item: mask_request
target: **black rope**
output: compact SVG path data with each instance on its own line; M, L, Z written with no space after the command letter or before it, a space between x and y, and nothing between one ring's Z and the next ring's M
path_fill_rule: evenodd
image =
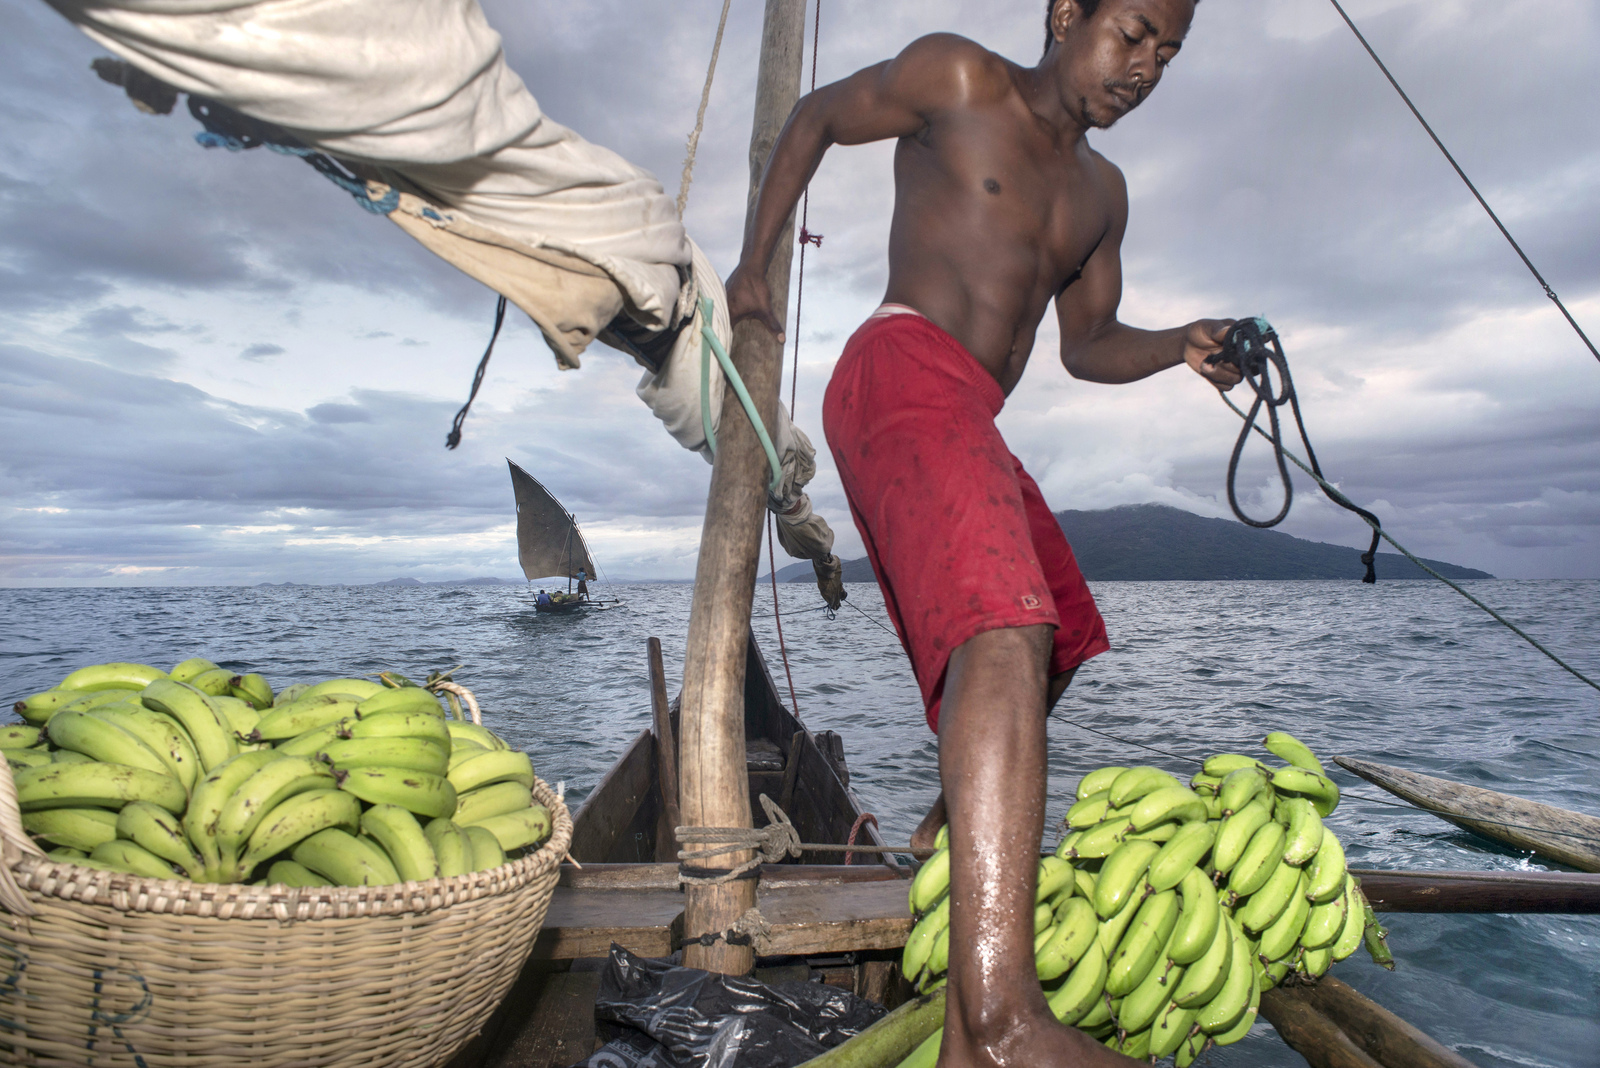
M1222 351L1207 359L1207 364L1230 363L1236 366L1255 396L1230 457L1226 486L1230 506L1239 521L1256 528L1273 528L1289 514L1293 497L1293 486L1286 462L1278 409L1287 404L1291 410L1312 471L1329 500L1365 519L1374 528L1371 544L1360 560L1366 567L1363 583L1376 583L1375 559L1380 537L1380 522L1374 514L1356 505L1325 481L1307 434L1293 381L1278 335L1264 319L1254 318L1237 321L1225 337ZM1244 447L1263 407L1267 412L1271 433L1262 432L1271 442L1284 493L1282 508L1270 520L1256 520L1245 514L1236 495L1237 471ZM1271 376L1275 368L1281 385L1275 392Z
M1171 759L1203 766L1204 760L1197 758L1173 753L1137 742L1122 738L1078 721L1070 719L1052 710L1049 717L1090 732L1095 733L1118 743L1147 750L1167 757Z
M1330 0L1337 11L1473 195L1517 254L1548 297L1554 303L1595 358L1600 361L1600 353L1558 296L1491 207L1381 59L1338 0Z
M451 430L447 436L447 449L455 449L461 441L463 423L482 384L493 350L504 320L508 299L503 295L499 295L497 302L492 332L484 353L476 369L468 399L454 417Z

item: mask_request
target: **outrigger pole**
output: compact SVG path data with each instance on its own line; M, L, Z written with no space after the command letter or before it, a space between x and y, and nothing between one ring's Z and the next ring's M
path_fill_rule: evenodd
M766 456L733 390L726 391L697 565L688 634L681 708L681 811L686 827L752 827L744 727L744 684L752 605L769 474ZM747 205L748 226L768 156L800 93L806 0L766 0L750 156L751 179ZM756 902L757 880L739 879L712 885L686 885L684 965L729 974L747 974L753 965L753 948L713 937L730 931ZM766 426L775 426L784 347L775 334L752 319L734 326L731 356ZM791 214L768 271L774 314L785 323L795 217ZM715 864L732 868L752 859L749 851L716 857Z

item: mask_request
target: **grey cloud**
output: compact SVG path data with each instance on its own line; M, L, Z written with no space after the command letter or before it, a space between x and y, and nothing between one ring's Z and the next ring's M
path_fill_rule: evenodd
M364 423L372 421L372 414L360 406L334 403L323 403L308 409L307 414L314 422L330 424Z
M281 346L271 343L255 343L248 346L239 353L241 359L260 362L275 356L284 354L286 350Z
M108 560L277 578L329 575L410 554L413 540L457 535L451 549L477 572L506 575L505 548L464 546L509 521L504 455L526 462L584 520L635 517L649 530L694 530L709 468L666 441L615 373L587 392L485 393L455 454L440 447L459 396L434 400L359 388L297 412L241 408L159 376L173 365L154 341L177 337L122 292L141 285L190 296L197 324L222 320L230 292L277 293L290 325L325 284L359 286L420 313L354 336L428 345L448 337L443 320L486 323L491 296L291 159L199 150L188 116L143 117L86 69L97 49L41 3L0 5L0 70L9 110L0 138L0 320L55 311L98 340L95 364L0 347L8 454L0 463L0 490L20 511L6 520L7 580L91 577ZM1149 104L1092 142L1128 174L1133 209L1124 250L1127 306L1173 315L1266 313L1286 334L1322 462L1356 499L1377 506L1411 548L1506 575L1600 575L1600 459L1593 430L1600 393L1581 378L1550 374L1548 358L1590 360L1328 6L1235 0L1202 6L1183 54ZM1558 290L1574 304L1600 293L1600 107L1593 106L1600 29L1580 2L1552 0L1561 33L1529 30L1530 6L1471 0L1447 7L1403 0L1351 10ZM655 172L674 193L721 3L542 5L486 0L512 61L550 116ZM1086 500L1051 499L1058 508L1156 498L1226 515L1220 480L1233 433L1208 410L1130 414L1087 441L1102 394L1064 380L1047 321L1031 377L1008 404L1007 435L1043 483L1052 475ZM833 149L812 184L809 226L827 241L808 251L799 416L822 452L815 494L850 553L860 553L816 418L822 370L885 287L892 145ZM735 5L723 47L687 213L692 233L724 273L738 259L761 5ZM1038 3L896 2L822 8L821 82L885 58L924 32L959 31L1026 63L1038 56ZM1290 533L1357 544L1363 528L1301 484ZM1519 323L1503 353L1465 352L1454 328L1489 314ZM1245 493L1260 510L1271 505L1264 461L1247 464ZM1361 405L1402 394L1392 425L1361 423ZM692 556L642 549L639 556L689 573ZM1474 419L1455 425L1438 413L1466 396ZM1105 470L1092 485L1066 477L1088 459ZM597 352L581 374L596 375L614 355ZM400 538L399 548L336 540Z

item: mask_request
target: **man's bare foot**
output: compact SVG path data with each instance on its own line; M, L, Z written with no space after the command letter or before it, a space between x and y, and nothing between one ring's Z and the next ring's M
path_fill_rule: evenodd
M935 839L939 831L947 823L947 812L944 794L941 792L930 809L912 835L910 842L913 849L931 851L935 848Z
M947 1026L939 1060L940 1068L1096 1068L1125 1068L1138 1062L1113 1051L1083 1032L1062 1025L1047 1013L1041 1017L1015 1023L988 1042L955 1033L960 1029Z

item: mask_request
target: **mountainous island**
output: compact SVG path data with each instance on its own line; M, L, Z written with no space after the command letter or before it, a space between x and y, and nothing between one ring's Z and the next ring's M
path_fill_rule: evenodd
M1301 539L1278 531L1253 528L1231 519L1207 518L1165 505L1143 504L1100 510L1070 510L1054 513L1075 552L1081 570L1090 581L1165 581L1360 579L1364 573L1358 548ZM1379 552L1375 570L1380 581L1429 578L1426 573L1398 553ZM1435 560L1425 560L1428 566L1451 579L1493 579L1490 573ZM844 563L845 582L875 582L869 560L864 557ZM810 562L800 562L778 570L780 581L813 581Z

